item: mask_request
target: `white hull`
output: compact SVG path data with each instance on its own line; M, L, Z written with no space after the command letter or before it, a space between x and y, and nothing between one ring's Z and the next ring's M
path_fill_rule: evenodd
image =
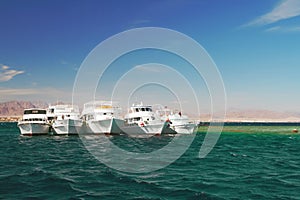
M180 114L182 113L180 112L177 114L167 114L163 116L162 115L162 119L168 121L169 125L168 126L164 131L163 133L169 134L177 134L175 133L184 134L193 134L196 126L196 124L195 124L189 120L188 116Z
M161 135L163 130L164 130L166 125L165 121L160 119L160 117L153 112L152 107L152 106L143 105L143 103L139 104L134 104L131 106L129 111L125 117L125 123L122 125L120 127L123 133L124 133L131 136L136 135Z
M183 134L191 134L193 133L196 126L195 124L189 123L190 124L186 124L172 125L171 123L170 128L173 129L176 133Z
M92 120L84 122L80 132L82 134L119 134L121 133L120 129L118 125L122 124L123 122L123 120L112 118L113 119L96 120Z
M125 125L121 125L120 128L122 132L123 133L129 135L143 135L147 134L152 135L159 135L161 134L164 127L164 124L153 124L142 126L140 126L136 124L123 124Z
M19 121L18 126L22 135L47 135L49 133L50 125L51 124L45 123L36 123L32 122L28 123L29 122L24 123L20 122Z
M55 134L60 135L70 135L75 134L76 136L80 130L82 125L82 121L80 120L68 119L64 119L66 120L58 120L54 122L52 126L55 133Z

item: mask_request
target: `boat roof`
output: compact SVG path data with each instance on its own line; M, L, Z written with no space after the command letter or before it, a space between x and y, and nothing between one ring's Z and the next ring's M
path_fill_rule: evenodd
M109 101L91 101L84 104L85 105L111 105L116 103L117 102Z
M96 109L94 108L99 109L110 109L114 108L112 109L120 108L120 106L116 103L118 102L108 101L91 101L84 104L84 109L92 109L90 108Z
M131 106L131 108L152 108L152 106L150 105L135 105Z
M77 105L67 104L59 104L57 105L50 105L49 108L77 108L78 106Z
M46 109L40 108L27 108L29 109L24 109L24 111L27 110L45 110L46 112Z
M146 108L147 107L148 108L152 108L152 106L150 105L144 105L143 102L138 103L140 104L136 103L133 103L131 107L132 108L143 108L141 107Z

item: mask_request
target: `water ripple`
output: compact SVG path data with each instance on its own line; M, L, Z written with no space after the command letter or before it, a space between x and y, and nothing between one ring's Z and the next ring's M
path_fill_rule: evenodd
M70 137L45 136L37 137L21 137L15 125L9 124L0 128L0 197L6 199L131 199L299 199L300 183L300 135L289 135L286 128L278 128L286 134L273 134L277 127L270 127L261 133L259 128L249 127L239 127L240 132L227 132L222 134L215 148L206 158L200 160L197 156L204 137L202 133L198 134L191 146L181 158L164 169L145 174L128 174L110 169L92 156L84 147L79 137L74 136ZM156 148L160 148L173 138L156 137L150 140L140 139L129 139L125 136L119 136L110 138L116 145L134 152L149 152Z

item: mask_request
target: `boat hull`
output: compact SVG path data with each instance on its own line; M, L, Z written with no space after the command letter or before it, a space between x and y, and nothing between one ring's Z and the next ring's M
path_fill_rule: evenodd
M171 124L169 128L173 130L177 133L182 134L191 134L193 133L196 126L195 124L189 123L187 124L181 124L173 125Z
M18 126L20 130L22 136L23 135L47 135L49 132L50 126L51 128L50 124L46 123L18 123Z
M112 118L110 119L96 120L86 121L84 122L80 132L82 134L121 134L121 129L119 128L120 124L123 124L123 120Z
M165 125L163 124L149 124L144 126L140 126L137 124L125 124L125 123L122 125L120 125L121 132L124 134L131 135L129 136L138 135L146 135L144 134L151 135L159 135L162 133L162 129L163 131Z
M55 134L60 135L77 135L80 130L82 125L82 121L80 120L68 119L64 119L66 120L58 120L54 122L52 126Z

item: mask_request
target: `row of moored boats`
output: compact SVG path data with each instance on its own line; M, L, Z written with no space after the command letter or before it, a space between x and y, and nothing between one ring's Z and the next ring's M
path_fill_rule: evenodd
M110 134L114 135L123 134L133 135L148 134L156 135L165 134L188 133L193 133L196 126L196 124L190 121L188 117L180 112L173 113L168 109L158 109L154 111L152 106L144 105L142 103L132 105L128 113L122 118L120 107L111 101L93 101L91 102L85 103L81 114L77 105L59 105L49 106L48 109L36 109L38 108L25 109L22 119L18 122L18 126L22 135L37 135L54 134L61 135L84 134Z

